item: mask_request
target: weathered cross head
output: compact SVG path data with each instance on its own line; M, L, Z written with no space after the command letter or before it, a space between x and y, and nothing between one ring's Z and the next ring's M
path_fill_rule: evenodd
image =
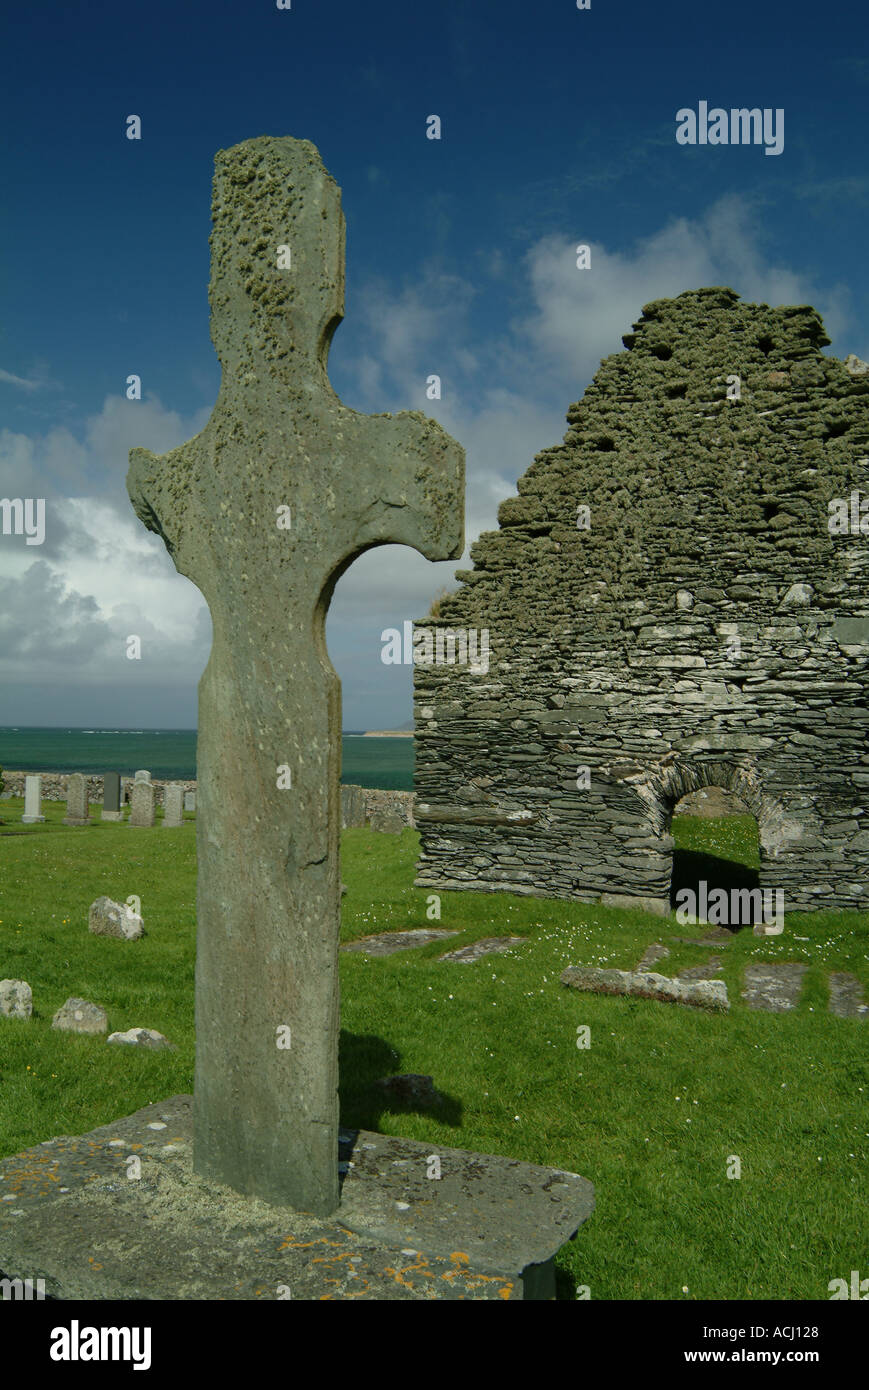
M344 225L338 188L310 142L262 137L218 153L214 185L211 284L212 337L224 370L216 407L201 434L160 458L142 449L132 450L127 490L143 524L163 537L177 568L199 587L209 604L214 630L212 654L200 684L197 823L198 850L194 1160L197 1171L265 1200L326 1214L338 1206L337 1092L341 688L326 651L324 623L334 584L352 560L371 545L410 544L431 560L459 557L463 546L464 453L439 425L416 412L363 416L343 406L327 379L327 355L344 303Z

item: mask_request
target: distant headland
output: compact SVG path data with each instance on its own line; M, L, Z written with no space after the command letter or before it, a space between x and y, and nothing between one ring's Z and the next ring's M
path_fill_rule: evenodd
M384 737L407 738L414 738L414 730L381 730L379 731L365 731L363 737Z

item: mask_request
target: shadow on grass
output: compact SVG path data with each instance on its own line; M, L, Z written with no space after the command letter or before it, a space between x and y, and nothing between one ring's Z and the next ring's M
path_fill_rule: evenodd
M714 889L724 889L729 896L732 890L750 890L760 888L759 872L741 863L700 852L676 848L674 852L670 896L671 908L677 908L677 895L681 890L689 889L700 899L699 884L705 882L707 895L711 895ZM760 917L757 900L750 900L750 920L740 921L735 929L753 924Z
M382 1038L371 1035L355 1035L342 1029L339 1041L339 1092L341 1124L346 1128L380 1131L380 1121L384 1113L414 1113L430 1116L438 1122L455 1129L462 1125L463 1109L460 1101L442 1092L434 1079L438 1096L433 1100L409 1098L405 1100L387 1094L376 1085L380 1079L401 1074L400 1055Z

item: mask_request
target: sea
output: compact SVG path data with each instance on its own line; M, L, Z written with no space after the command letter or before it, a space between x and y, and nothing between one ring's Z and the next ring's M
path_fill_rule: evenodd
M188 780L196 777L196 729L155 729L31 727L1 726L0 731L0 766L19 771L100 774L110 769L131 778L137 769L148 769L155 779ZM371 788L413 790L414 738L365 736L362 732L345 731L342 737L342 781Z

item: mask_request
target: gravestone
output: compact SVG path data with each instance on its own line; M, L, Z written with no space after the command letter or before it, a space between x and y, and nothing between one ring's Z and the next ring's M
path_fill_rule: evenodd
M367 822L367 811L365 790L360 786L353 784L343 784L341 790L342 828L356 828L364 826Z
M184 793L184 812L195 812L196 808L196 794L192 790Z
M149 770L141 769L134 772L134 781L137 782L142 781L150 783L151 781L151 774Z
M169 828L177 827L183 825L183 789L177 784L170 784L165 787L164 794L164 809L163 826Z
M103 775L103 797L102 820L107 821L118 821L122 820L121 801L121 782L120 775L116 772L109 772Z
M137 780L134 784L130 795L131 807L129 822L129 826L149 828L155 824L155 793L153 785L149 782Z
M73 826L84 826L90 824L88 798L88 791L86 778L80 773L74 773L69 776L67 786L67 812L63 824Z
M41 775L27 775L25 783L25 807L21 822L25 824L38 823L44 823L45 818L41 813Z

